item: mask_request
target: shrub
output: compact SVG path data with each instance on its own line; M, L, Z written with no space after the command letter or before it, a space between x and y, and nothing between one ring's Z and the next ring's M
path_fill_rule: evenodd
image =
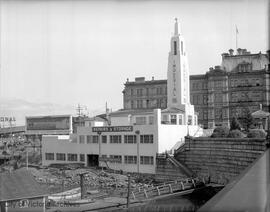
M260 129L251 129L247 135L248 138L265 138L266 136L266 132L264 130Z
M230 130L241 130L241 126L237 118L233 117L230 125Z
M228 138L244 138L245 136L246 135L239 130L231 130L228 135Z
M224 127L219 127L215 128L212 135L211 136L211 137L216 138L224 138L228 136L229 132L229 128L227 127L222 126Z

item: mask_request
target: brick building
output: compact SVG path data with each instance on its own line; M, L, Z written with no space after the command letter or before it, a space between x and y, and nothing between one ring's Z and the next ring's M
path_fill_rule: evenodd
M195 110L198 114L198 122L206 128L212 128L216 126L226 125L229 126L230 121L233 116L237 117L242 123L248 112L253 112L259 109L261 103L264 111L269 111L269 61L269 55L260 53L252 54L245 49L238 48L236 55L231 48L228 53L222 53L222 64L209 69L206 74L190 76L190 96L191 104L195 106ZM153 80L146 81L144 77L140 77L131 82L127 80L123 91L124 109L159 108L163 109L167 107L167 80Z
M123 91L123 99L124 109L144 109L142 108L149 109L159 108L163 109L167 108L167 80L154 80L154 78L151 79L153 80L146 81L144 77L135 78L135 81L131 82L128 80L126 81L124 90Z

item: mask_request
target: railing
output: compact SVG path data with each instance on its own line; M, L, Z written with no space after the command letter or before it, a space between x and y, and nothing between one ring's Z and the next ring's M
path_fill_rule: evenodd
M170 182L163 183L159 185L152 186L148 188L136 188L135 190L131 191L131 196L134 200L137 199L146 199L150 198L164 195L171 194L178 191L184 191L196 188L200 182L204 184L204 180L202 181L201 181L197 178L187 178L189 179L182 180L168 181Z

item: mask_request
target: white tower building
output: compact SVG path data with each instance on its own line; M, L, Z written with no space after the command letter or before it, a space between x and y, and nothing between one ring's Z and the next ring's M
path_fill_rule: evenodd
M168 100L167 109L163 112L181 111L184 116L183 124L196 124L197 119L194 113L194 106L190 104L190 98L189 75L189 70L184 38L180 33L179 35L177 17L175 20L174 34L171 39L171 49L169 53L168 61L167 80L167 96Z

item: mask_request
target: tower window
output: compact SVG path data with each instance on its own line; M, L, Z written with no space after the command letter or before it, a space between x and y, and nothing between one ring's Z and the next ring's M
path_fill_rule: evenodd
M174 41L174 55L177 55L177 43L178 42Z
M183 41L181 41L181 53L183 56Z

